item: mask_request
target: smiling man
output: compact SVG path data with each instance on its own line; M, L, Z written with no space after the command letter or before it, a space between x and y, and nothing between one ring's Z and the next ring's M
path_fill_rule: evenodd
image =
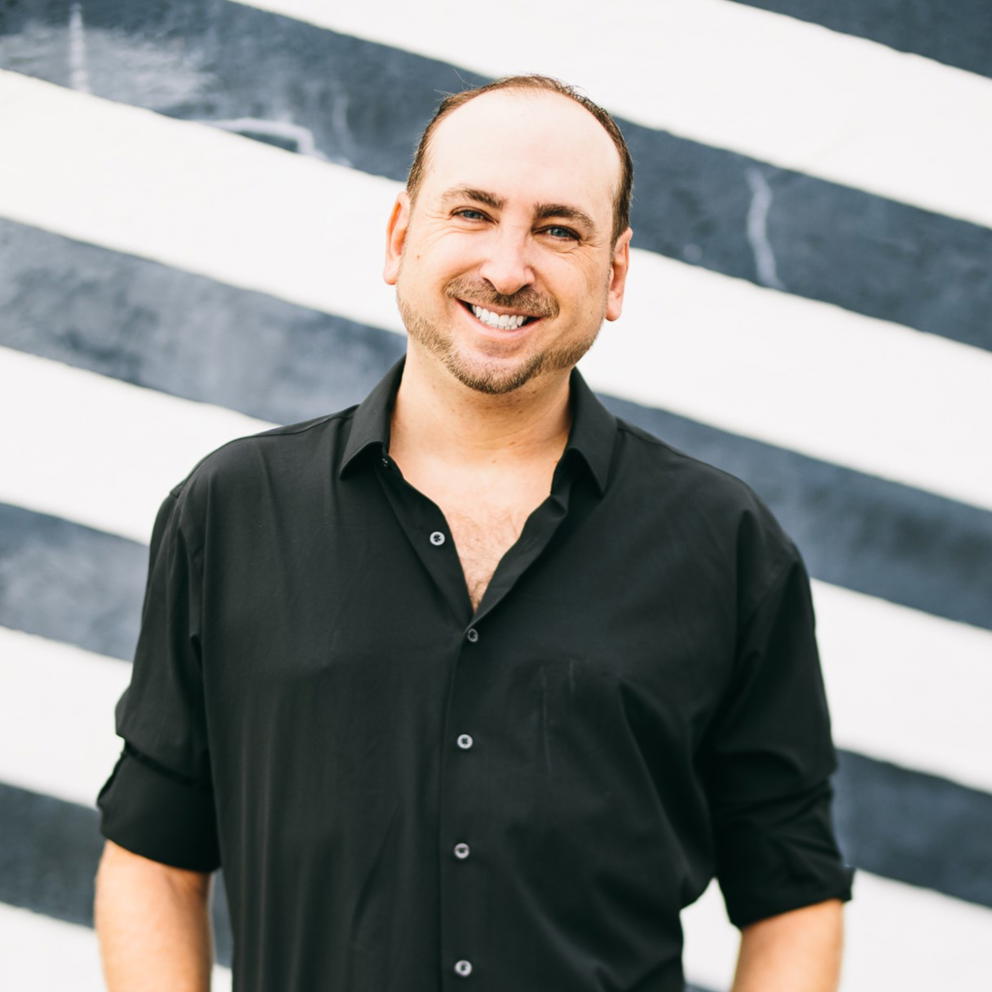
M234 988L246 992L439 992L681 992L681 911L716 875L742 939L735 992L829 992L838 986L842 904L851 888L831 831L829 776L834 766L806 573L796 549L746 485L609 415L574 368L606 321L620 316L629 261L631 164L624 140L608 114L546 77L516 77L445 99L426 131L388 223L385 271L409 334L408 353L359 407L234 442L207 457L167 498L156 522L142 627L131 684L116 710L125 751L99 797L107 843L98 878L96 914L109 990L205 990L210 966L206 899L210 872L222 865L234 932Z

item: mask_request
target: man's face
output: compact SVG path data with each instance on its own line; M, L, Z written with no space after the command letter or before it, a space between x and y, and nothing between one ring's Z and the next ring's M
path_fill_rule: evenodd
M507 393L538 377L569 370L592 344L604 319L619 317L629 254L629 229L612 245L613 203L620 176L620 157L611 139L592 115L569 99L547 91L507 90L485 93L454 111L438 125L432 140L425 175L414 205L404 191L398 198L389 224L385 279L397 287L398 304L410 337L410 345L437 359L463 384L486 393Z

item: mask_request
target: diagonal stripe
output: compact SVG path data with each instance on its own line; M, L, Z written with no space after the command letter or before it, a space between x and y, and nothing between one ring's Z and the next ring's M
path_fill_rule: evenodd
M813 582L819 644L835 739L840 747L944 777L992 793L992 724L988 719L988 700L992 698L992 637L988 632L820 582Z
M121 741L114 733L114 706L130 680L130 667L111 658L0 626L0 683L10 690L0 694L0 781L82 805L93 806L97 794L121 751Z
M121 659L130 658L136 643L147 567L147 549L141 544L63 520L0 503L0 624L70 644L95 653Z
M225 409L173 397L15 351L0 348L0 377L7 385L0 397L0 421L11 423L23 420L20 429L0 434L0 458L17 469L0 476L0 500L20 504L137 540L147 540L155 510L169 490L184 478L199 458L232 438L268 429L272 425Z
M812 22L843 33L856 35L903 51L917 54L972 72L992 77L992 7L984 0L957 0L952 4L938 2L894 3L890 0L738 0L746 5Z
M866 314L991 349L992 335L986 316L992 304L992 283L984 277L992 246L992 230L947 218L622 120L635 163L636 187L633 210L635 246ZM123 22L118 11L87 7L89 43L99 45L98 95L186 119L201 120L260 140L397 180L404 179L419 128L432 114L437 93L484 80L440 62L234 3L216 7L205 20L199 0L178 0L170 5L167 26L156 6L136 5ZM35 39L30 21L7 41L12 65L48 81L66 83L65 54L73 37L64 19L34 27L46 39L30 58L16 58ZM133 73L131 66L151 50L164 62L157 73ZM173 47L159 44L165 30Z
M5 825L5 844L0 846L0 904L26 908L72 924L93 926L94 878L103 844L96 810L0 782L0 821ZM216 875L213 888L212 911L217 961L228 966L231 959L231 937L226 902L220 875Z
M842 851L852 864L884 876L992 907L992 844L987 827L992 820L992 793L967 789L948 781L850 752L841 752L836 781L835 821Z
M732 436L666 412L606 397L605 402L615 413L701 459L720 466L750 483L769 505L805 555L813 575L822 580L939 615L983 627L992 626L992 593L987 578L992 552L992 517L982 511L888 482L744 438Z
M500 17L527 27L514 32L512 45L466 44L464 4L442 4L450 15L426 19L417 7L398 8L387 0L331 6L316 0L255 0L252 5L353 35L426 54L492 76L540 70L581 85L601 103L630 120L904 202L992 226L992 207L985 178L992 172L992 137L973 122L992 119L992 84L989 80L809 24L722 0L674 0L647 6L635 0L621 0L608 6L554 0L536 6L523 0L507 0ZM631 65L651 65L650 74L629 71ZM597 58L589 59L588 43L596 38Z
M627 317L607 330L584 364L592 385L639 401L676 408L695 418L981 506L992 506L992 455L984 441L983 425L992 419L992 354L712 274L642 251L635 258ZM374 325L397 329L398 320L390 294L378 280L381 246L370 230L369 217L384 216L395 184L228 136L6 73L0 76L0 98L15 104L9 127L19 136L0 164L0 210L13 218L139 254ZM38 135L37 120L60 121L56 136ZM658 323L676 328L668 336L658 331ZM885 399L878 394L880 375L885 375ZM283 247L293 242L298 250L290 256Z

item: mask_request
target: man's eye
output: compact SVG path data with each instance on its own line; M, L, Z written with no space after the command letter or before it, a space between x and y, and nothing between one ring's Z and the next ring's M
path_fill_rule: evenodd
M454 215L470 220L476 220L485 219L485 215L480 211L470 208L463 208L455 211Z
M563 240L571 240L575 241L579 240L578 234L573 230L564 226L554 225L544 229L545 233L550 234L553 238Z

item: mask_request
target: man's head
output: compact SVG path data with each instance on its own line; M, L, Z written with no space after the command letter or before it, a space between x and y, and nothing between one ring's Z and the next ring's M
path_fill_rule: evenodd
M415 200L426 170L432 135L442 120L455 110L484 93L507 89L544 91L558 94L572 100L584 108L597 120L613 141L620 160L620 176L615 190L613 236L613 242L628 228L633 179L633 166L629 150L621 131L608 112L570 86L554 78L540 75L502 77L477 88L449 95L442 101L421 135L406 182L406 188L412 200Z
M399 195L389 223L385 279L397 287L397 298L413 350L436 359L465 386L488 393L507 393L540 376L565 374L593 343L603 320L619 317L629 256L630 159L617 128L604 112L559 83L539 77L519 77L447 98L424 133L406 189Z

